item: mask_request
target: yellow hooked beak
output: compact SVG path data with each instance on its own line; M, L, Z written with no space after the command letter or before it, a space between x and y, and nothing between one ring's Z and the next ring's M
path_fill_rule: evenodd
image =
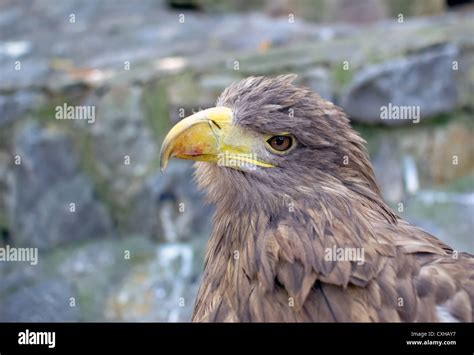
M217 165L241 169L244 164L250 166L273 167L273 165L259 160L254 152L253 147L255 143L255 137L244 131L243 129L232 124L232 110L226 107L214 107L194 114L180 121L169 132L162 143L160 158L160 167L162 171L166 168L168 161L171 157L190 160L217 163Z

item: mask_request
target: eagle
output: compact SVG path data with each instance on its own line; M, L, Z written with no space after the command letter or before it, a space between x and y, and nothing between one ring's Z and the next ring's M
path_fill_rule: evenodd
M474 255L455 250L428 233L408 223L394 213L381 196L363 139L351 128L349 119L341 109L309 89L294 84L295 74L273 77L249 77L227 87L220 96L215 107L199 111L180 121L169 131L162 144L160 164L163 171L171 157L196 161L194 178L208 201L216 206L204 264L204 270L191 321L201 322L472 322L474 318Z

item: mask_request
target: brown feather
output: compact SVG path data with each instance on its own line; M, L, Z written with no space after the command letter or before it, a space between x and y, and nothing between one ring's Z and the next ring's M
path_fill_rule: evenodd
M400 219L382 200L363 141L351 128L348 119L340 109L308 90L291 84L295 76L283 76L275 78L252 77L232 85L224 91L217 105L232 108L234 124L260 134L290 132L296 138L298 146L289 154L271 158L277 167L247 172L206 163L196 163L196 178L200 187L206 191L208 200L217 206L206 256L203 278L194 309L193 321L253 321L262 322L289 321L352 322L441 321L445 320L471 322L474 316L474 257L465 253L457 253L434 237ZM360 263L354 260L326 260L325 252L333 248L358 248L364 251L364 261ZM292 210L287 209L289 201L294 205ZM342 162L348 156L348 165Z

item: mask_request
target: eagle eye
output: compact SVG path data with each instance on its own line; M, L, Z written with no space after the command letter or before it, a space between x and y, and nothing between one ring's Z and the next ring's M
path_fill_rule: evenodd
M282 152L286 151L292 147L293 143L293 139L291 136L285 135L276 135L278 136L273 136L268 139L267 142L268 144L272 149L273 150L277 152Z

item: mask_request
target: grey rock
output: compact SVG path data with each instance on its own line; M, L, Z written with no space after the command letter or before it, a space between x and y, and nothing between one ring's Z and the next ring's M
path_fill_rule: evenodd
M334 101L334 85L331 78L330 72L326 69L322 67L316 67L307 71L303 76L303 80L310 89L318 93L323 99L330 101Z
M472 236L472 232L474 227L474 221L472 217L474 213L474 193L465 193L461 194L457 193L428 190L423 190L411 198L404 201L404 212L399 214L409 222L424 229L455 249L461 251L472 253L474 252L474 244Z
M133 208L129 216L128 228L131 232L149 236L162 240L170 242L183 241L201 237L207 237L210 231L212 207L204 203L202 193L196 190L193 180L193 168L189 162L172 160L168 166L165 174L158 171L149 178L134 199Z
M142 109L141 96L142 90L137 87L114 87L98 100L96 109L97 115L95 122L91 124L92 144L94 159L99 174L107 183L111 190L119 193L118 198L126 199L141 185L143 177L151 171L150 167L157 153L157 148L151 132L148 126Z
M155 258L142 265L136 266L107 300L105 311L106 319L124 321L165 321L169 322L190 321L195 298L198 289L200 268L198 266L202 257L201 251L195 245L187 243L169 243L156 248Z
M0 59L0 64L2 76L2 80L0 82L0 90L3 91L8 92L20 90L28 90L38 88L40 83L45 82L50 72L46 58L40 57L33 57L31 56L26 58L8 59L1 61ZM21 68L18 70L15 68Z
M474 137L474 128L470 122L472 117L468 114L464 117L460 112L455 118L444 125L421 126L413 125L408 129L397 131L392 131L392 135L393 149L397 149L402 156L413 156L416 164L417 172L420 182L421 187L440 185L455 181L465 176L471 175L474 170L474 145L472 144ZM455 163L453 159L458 159Z
M25 41L10 41L0 44L0 57L18 58L22 56L23 56L31 51L32 46L31 42ZM0 22L1 24L1 20L0 18Z
M6 228L7 221L7 217L8 212L7 207L8 186L8 182L10 174L10 167L11 159L10 155L6 152L0 150L0 234L2 228Z
M262 44L265 43L274 47L285 45L291 42L301 41L302 39L315 38L320 38L320 29L313 24L307 23L301 19L290 21L288 15L277 18L273 18L259 13L253 13L246 16L236 15L227 15L219 21L215 29L212 33L213 40L216 40L221 43L224 50L235 50L262 49ZM235 33L251 33L251 36L236 36Z
M463 106L467 107L474 108L474 44L469 48L464 48L457 62L458 67L455 73L458 84L458 92L460 96L460 100Z
M456 76L452 68L453 61L457 59L458 49L455 45L446 45L439 48L431 48L420 54L415 54L405 58L386 61L381 64L371 65L355 74L353 80L346 89L342 97L341 105L350 116L358 121L372 123L395 124L411 123L411 120L394 119L386 120L381 119L381 107L391 104L397 106L414 106L420 108L421 121L440 113L452 110L458 105L459 101Z
M396 142L388 136L380 139L375 153L372 157L372 162L378 185L385 200L392 203L400 202L404 197L403 174L401 167L401 162L400 153L398 152Z
M66 281L61 279L39 282L31 287L23 287L13 293L3 300L0 312L0 320L6 322L54 322L75 321L79 321L80 309L79 304L72 308L70 305L70 298L74 296L73 290L70 284Z
M13 165L13 175L9 210L13 238L18 245L45 249L76 240L101 237L113 233L112 223L105 208L95 198L92 184L88 178L80 172L72 146L68 137L63 133L49 129L42 129L35 125L29 124L21 130L15 140L15 156L21 157L20 165Z
M408 155L403 157L403 164L404 183L405 189L408 194L413 194L417 192L419 188L419 183L418 170L413 156Z
M0 112L2 113L0 116L0 127L3 125L13 121L14 120L21 117L25 112L41 105L45 102L45 97L41 94L37 92L31 91L19 91L13 94L4 95L0 95Z
M209 75L204 75L200 78L194 75L185 75L179 76L174 80L170 81L166 88L172 122L176 122L183 118L180 114L180 110L184 109L186 115L190 114L198 110L214 106L218 95L220 94L223 88L232 82L231 75L225 75L211 74ZM227 85L223 83L227 81Z
M104 308L106 301L121 286L123 281L135 267L149 263L157 257L157 244L148 239L129 236L125 238L112 238L97 240L88 240L64 248L57 248L52 251L40 251L38 255L38 264L32 265L27 262L0 262L0 321L31 321L35 320L52 321L101 321L105 320ZM58 305L58 312L53 319L50 314L51 302ZM63 301L69 306L70 297L74 298L75 306L73 310L65 309ZM57 284L62 285L64 295L58 292ZM15 312L21 305L25 306L24 312ZM170 272L177 269L170 262ZM14 310L6 310L4 306L12 306ZM45 294L34 294L43 290ZM40 308L45 308L44 313Z
M369 23L386 18L387 16L387 5L385 2L376 0L361 0L356 2L350 1L336 1L332 2L328 0L325 5L333 11L327 11L326 16L334 16L333 20L345 23Z
M238 76L234 76L227 74L212 74L206 75L201 76L199 86L204 90L212 92L214 95L218 95L229 85L233 82L239 80Z
M104 308L106 301L127 276L134 267L142 264L155 257L154 249L157 245L148 239L128 236L121 239L111 238L103 240L91 240L80 246L62 253L61 261L54 264L56 273L73 284L76 294L76 302L81 306L81 320L90 321L105 320ZM55 277L53 274L48 277ZM49 260L54 259L50 256Z
M471 118L469 114L458 113L455 119L448 121L442 125L417 125L387 128L371 127L371 133L366 136L371 157L378 183L384 196L388 202L399 202L404 198L422 189L432 186L444 186L448 183L454 183L459 180L473 175L474 167L474 146L472 142L474 138L474 128L470 122Z
M3 304L4 300L21 288L28 287L33 287L41 279L43 271L43 257L42 253L38 253L38 263L34 265L27 261L6 261L0 263L0 275L2 282L0 285L0 304Z

